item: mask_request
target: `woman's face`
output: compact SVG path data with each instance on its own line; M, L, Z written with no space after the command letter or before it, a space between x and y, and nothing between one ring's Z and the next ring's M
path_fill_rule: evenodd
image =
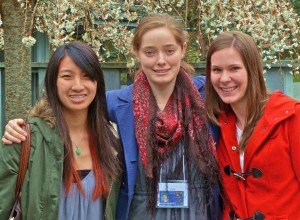
M96 95L97 89L97 82L89 78L86 73L81 70L74 62L69 56L65 56L62 60L59 66L58 72L57 83L57 87L59 99L62 105L63 112L69 112L73 113L78 112L83 112L87 113L88 107L92 102Z
M177 43L173 34L168 29L164 27L160 27L147 31L142 37L140 47L138 51L135 51L137 59L140 61L142 70L143 70L148 80L151 87L160 87L164 86L175 85L176 78L180 68L181 60L184 56L186 49L186 42L182 46Z
M213 53L211 57L211 66L210 75L212 84L215 90L218 94L224 103L229 104L233 107L241 107L241 105L246 106L247 102L246 92L248 84L248 76L246 68L244 64L241 56L235 48L230 47L228 48L222 49Z

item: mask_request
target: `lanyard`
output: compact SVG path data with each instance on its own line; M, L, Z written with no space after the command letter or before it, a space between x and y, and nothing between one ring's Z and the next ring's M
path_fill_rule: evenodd
M182 153L183 159L183 163L182 161L183 167L182 166L183 171L183 181L186 182L185 169L185 157L184 146L183 148L183 155ZM162 182L162 166L163 166L161 163L160 168L160 178L159 182Z

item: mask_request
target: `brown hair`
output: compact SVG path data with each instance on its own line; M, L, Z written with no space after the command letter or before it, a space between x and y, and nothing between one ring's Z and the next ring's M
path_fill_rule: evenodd
M219 125L218 118L222 111L228 112L232 110L229 104L225 104L214 89L211 80L211 56L217 51L227 48L233 47L240 55L247 70L248 82L246 93L247 99L248 99L245 126L239 145L240 150L244 150L253 131L258 121L261 117L263 113L265 104L268 98L268 96L263 75L263 68L261 56L254 39L248 35L244 33L236 31L228 31L220 34L211 44L208 51L206 63L206 107L208 114L208 116L212 122Z
M184 43L188 41L188 34L184 29L181 23L173 17L167 14L152 14L150 15L140 19L135 31L134 36L132 40L132 49L133 51L137 51L140 49L142 38L146 32L147 32L154 29L164 27L168 29L173 35L177 43L183 48ZM195 71L192 65L188 64L184 61L182 59L181 64L181 66L186 72L190 74L195 72Z

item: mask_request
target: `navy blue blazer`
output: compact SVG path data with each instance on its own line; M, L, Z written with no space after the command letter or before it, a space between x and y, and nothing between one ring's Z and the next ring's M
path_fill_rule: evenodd
M106 92L107 103L110 120L115 123L116 123L120 139L123 147L124 155L124 168L121 187L117 207L117 219L122 220L127 219L132 199L134 193L134 189L138 168L137 163L139 154L138 150L137 141L135 136L134 123L133 111L132 104L132 92L133 84L132 84L120 90L114 90ZM220 211L219 190L218 186L213 187L215 208L211 213L213 217L212 219L216 220L220 219ZM198 89L200 94L203 99L205 98L205 90L204 86L205 82L205 76L196 76L198 77L193 77L193 81ZM219 130L217 126L210 125L210 129L213 137L216 142L219 136Z

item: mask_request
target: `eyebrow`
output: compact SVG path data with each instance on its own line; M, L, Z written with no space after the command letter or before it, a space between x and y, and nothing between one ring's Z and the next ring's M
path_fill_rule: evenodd
M233 63L235 64L230 64L229 67L239 66L243 65L240 63ZM211 67L220 67L220 65L211 65Z
M156 46L146 46L141 49L149 49L156 48ZM174 44L168 44L166 45L161 46L163 47L168 47L177 46Z
M65 72L74 72L72 70L68 69L61 69L63 70L59 70L58 73Z

